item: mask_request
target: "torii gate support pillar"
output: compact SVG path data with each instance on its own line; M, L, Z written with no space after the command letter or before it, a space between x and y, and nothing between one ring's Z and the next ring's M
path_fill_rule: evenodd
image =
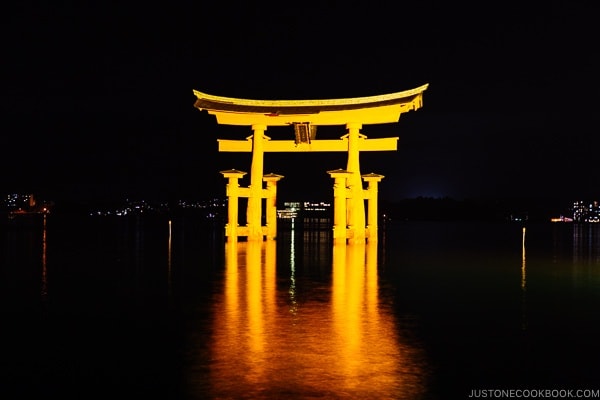
M275 174L268 174L263 177L263 179L266 183L266 190L267 194L266 203L266 240L275 240L277 235L277 214L276 205L277 187L277 183L283 176Z
M235 170L229 170L225 171L221 171L224 177L228 179L226 190L226 194L228 199L228 219L225 228L225 236L230 240L237 240L238 234L238 202L240 195L240 190L238 180L244 176L246 172Z
M333 188L334 194L334 211L333 234L333 238L334 244L346 244L348 235L347 222L347 213L346 206L348 194L347 183L348 177L352 174L346 170L338 169L339 170L327 171L334 180L334 184Z
M377 241L378 233L378 183L385 177L382 175L372 173L370 174L366 174L362 176L364 181L368 183L368 188L366 189L367 209L367 222L366 233L368 242L373 242Z

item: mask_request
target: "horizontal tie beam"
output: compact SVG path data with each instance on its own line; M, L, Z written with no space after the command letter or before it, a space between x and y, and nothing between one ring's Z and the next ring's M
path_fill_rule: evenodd
M330 140L311 140L310 143L297 143L291 140L267 140L263 142L263 152L348 152L348 140L345 138ZM398 136L392 138L379 138L371 139L361 138L358 142L358 151L397 151ZM219 148L219 152L252 152L252 138L245 140L232 140L218 139Z

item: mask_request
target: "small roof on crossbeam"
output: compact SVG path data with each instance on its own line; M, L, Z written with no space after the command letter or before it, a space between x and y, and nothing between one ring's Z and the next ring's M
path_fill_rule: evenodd
M422 97L429 84L425 84L419 87L401 92L365 97L334 99L302 100L258 100L231 98L211 95L195 90L194 93L197 98L194 107L200 110L206 110L210 115L215 115L219 124L250 126L254 125L277 126L284 126L296 123L309 123L313 125L345 125L350 123L371 124L393 123L398 121L401 113L422 108Z

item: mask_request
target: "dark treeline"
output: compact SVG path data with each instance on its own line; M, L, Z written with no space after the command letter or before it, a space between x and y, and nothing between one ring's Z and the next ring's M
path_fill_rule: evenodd
M419 197L392 202L382 201L380 205L380 215L393 220L449 221L454 220L513 221L549 221L550 218L562 215L570 215L569 203L561 200L535 199L472 199L458 200L448 197L439 198Z
M475 198L459 200L449 197L434 198L430 197L417 197L395 201L379 200L379 216L388 220L403 221L456 221L460 220L471 221L548 221L552 218L562 216L573 217L573 201L542 198L503 198ZM74 201L51 202L51 214L102 215L113 215L126 210L128 214L141 214L200 215L224 221L226 220L227 208L225 199L208 199L201 201L184 202L178 201L154 202L125 200L116 202L88 202ZM245 214L245 203L240 205L240 215ZM0 212L10 209L0 207ZM282 201L277 208L283 208ZM333 214L333 208L327 214Z

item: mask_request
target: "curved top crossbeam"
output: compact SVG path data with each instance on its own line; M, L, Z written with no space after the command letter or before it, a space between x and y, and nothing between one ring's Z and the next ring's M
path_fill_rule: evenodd
M352 123L361 124L376 124L398 122L401 113L422 108L422 94L428 87L428 83L413 89L394 93L373 96L350 98L306 100L262 100L242 99L211 95L195 90L196 101L193 107L207 111L210 115L215 115L219 124L253 126L251 125L282 126L298 123L309 123L313 125L344 125Z

